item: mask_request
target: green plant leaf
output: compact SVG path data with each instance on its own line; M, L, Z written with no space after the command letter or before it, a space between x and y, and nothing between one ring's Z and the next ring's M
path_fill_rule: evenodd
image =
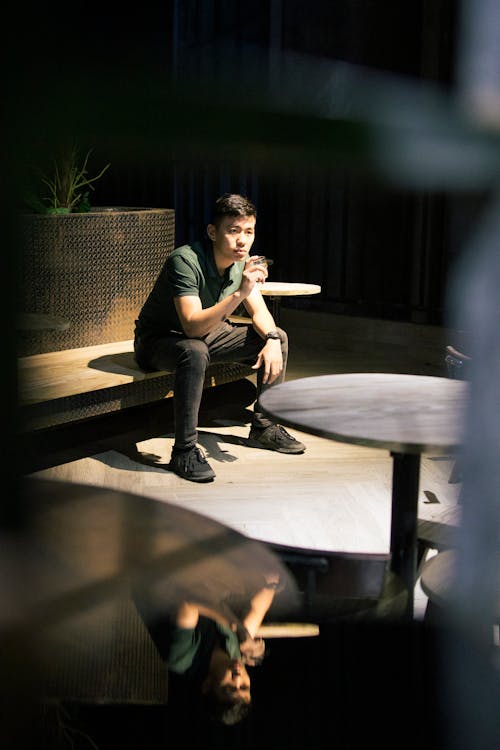
M58 158L54 159L53 166L53 171L49 173L37 170L41 184L48 188L48 194L40 199L32 190L24 200L27 205L38 213L55 212L62 213L74 211L87 212L91 209L89 198L89 190L83 191L83 187L94 190L93 183L102 177L109 167L110 163L106 164L96 175L89 177L87 167L92 148L88 151L82 159L76 146L72 146L68 149L64 150ZM58 209L66 209L66 211L58 211Z

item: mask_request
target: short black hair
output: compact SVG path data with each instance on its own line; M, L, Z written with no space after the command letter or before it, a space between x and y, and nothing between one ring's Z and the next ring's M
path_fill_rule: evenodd
M212 223L217 227L223 218L229 216L253 216L257 219L257 211L255 206L250 199L242 195L230 193L225 193L216 199L212 212Z
M248 717L252 710L252 702L245 702L241 700L223 702L219 700L210 691L201 696L201 708L205 717L216 724L231 726L239 723Z

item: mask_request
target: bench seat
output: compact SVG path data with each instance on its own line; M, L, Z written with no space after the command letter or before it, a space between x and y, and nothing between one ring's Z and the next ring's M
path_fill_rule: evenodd
M143 372L134 361L132 340L116 342L18 357L18 454L22 473L30 473L113 449L124 450L141 441L171 432L173 428L173 399L174 373L165 371ZM205 389L239 381L255 373L250 367L233 363L213 363L208 368L204 385Z
M133 340L119 342L22 357L18 359L18 388L22 430L35 430L75 421L171 397L173 393L174 373L165 371L145 372L138 367L133 357ZM249 367L231 363L213 363L208 370L204 387L211 387L243 378L253 372Z
M21 404L32 404L130 383L137 380L152 379L160 376L159 372L147 373L141 370L135 362L133 352L133 341L129 340L74 349L45 353L19 358L20 388Z

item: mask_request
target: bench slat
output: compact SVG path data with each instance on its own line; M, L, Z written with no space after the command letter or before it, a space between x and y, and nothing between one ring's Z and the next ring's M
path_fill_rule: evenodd
M41 354L19 358L18 363L19 385L19 398L22 405L39 403L51 400L130 383L134 381L149 379L165 375L162 371L146 373L139 368L133 357L133 340L124 341L81 348Z
M76 422L146 404L173 396L174 371L158 371L147 373L140 369L134 359L133 339L119 342L27 356L18 359L18 388L22 431L38 430ZM254 372L249 366L232 363L212 363L207 370L204 387L212 387L244 378Z

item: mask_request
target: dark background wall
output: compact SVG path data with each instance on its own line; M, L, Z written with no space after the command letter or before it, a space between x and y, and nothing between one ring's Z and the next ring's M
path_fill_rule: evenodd
M252 134L252 116L259 129L258 112L279 114L284 92L299 91L294 114L307 116L330 102L303 83L305 68L323 85L334 65L343 64L402 78L406 82L426 82L452 92L458 32L458 0L418 0L409 4L393 0L310 0L257 0L250 5L226 0L170 0L158 10L127 11L89 4L83 14L73 10L48 18L45 9L29 19L15 43L20 60L20 84L41 82L29 96L47 107L47 99L64 91L69 100L68 110L85 100L88 80L96 84L83 116L95 115L80 137L82 148L93 148L90 172L111 160L111 166L91 195L92 204L175 208L177 245L203 234L213 199L224 190L247 193L256 203L259 211L256 249L274 258L272 279L321 284L322 295L284 302L328 311L436 324L446 321L446 283L482 207L483 195L465 190L450 194L430 186L396 185L370 170L351 168L354 160L332 162L327 148L324 160L306 156L316 137L314 130L300 133L304 159L286 158L274 162L271 135L264 156L254 144L241 148L246 133ZM162 81L176 88L166 113L155 111L155 98ZM116 101L115 118L106 132L101 131L100 108ZM27 137L38 142L47 125L34 121ZM212 104L221 123L220 139L214 134ZM238 150L226 149L227 141L241 137ZM198 140L195 148L186 147L192 130ZM183 104L183 92L190 92L189 111ZM141 122L140 114L151 105L151 113ZM62 126L71 135L71 117ZM163 134L156 122L166 116ZM22 155L28 154L30 143L24 144ZM282 145L276 134L276 153Z

